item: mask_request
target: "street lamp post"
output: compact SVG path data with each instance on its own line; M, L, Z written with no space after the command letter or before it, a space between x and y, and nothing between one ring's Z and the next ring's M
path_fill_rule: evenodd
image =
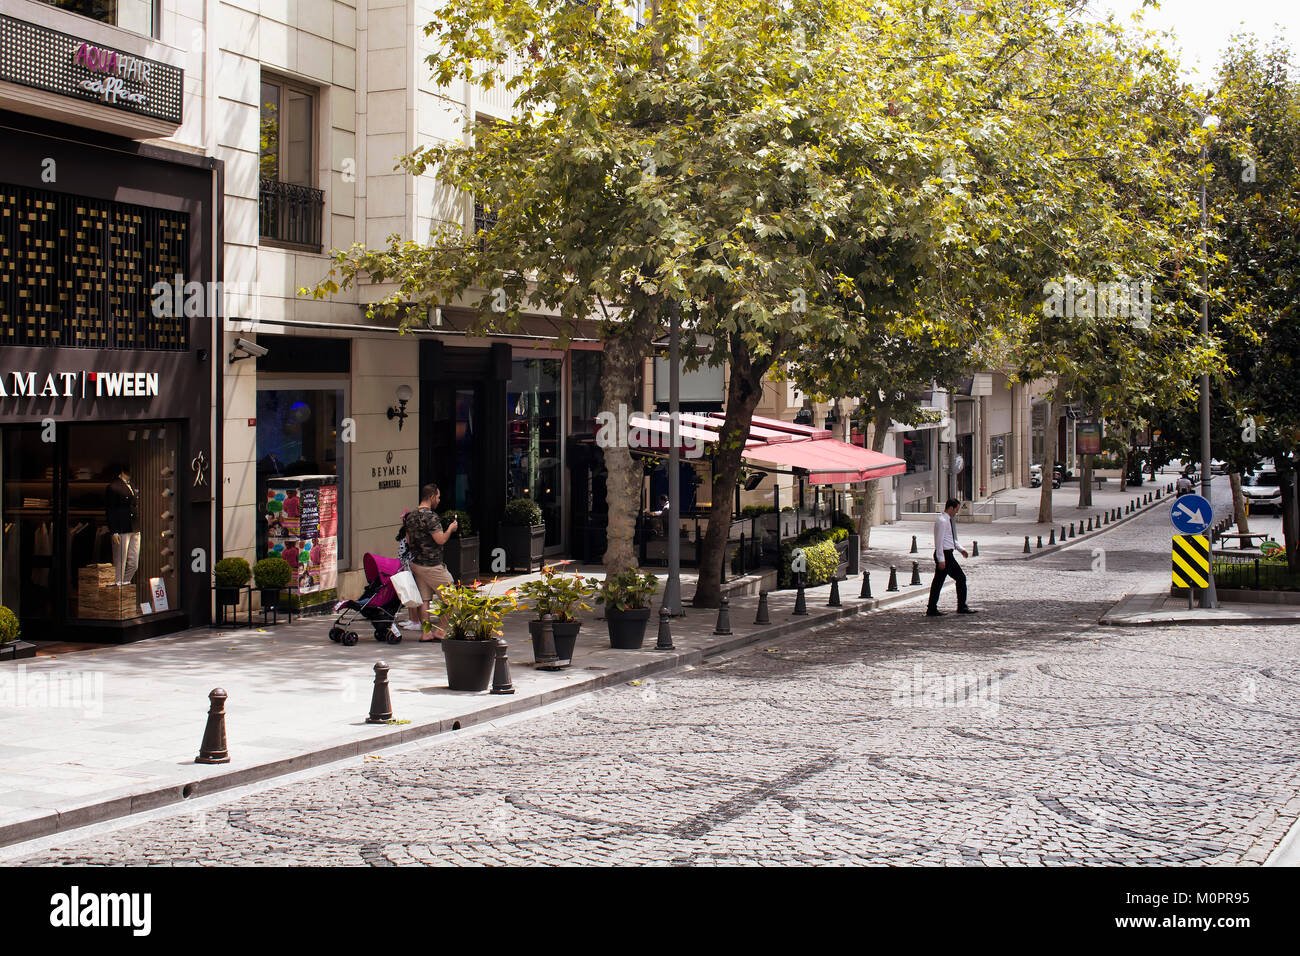
M1212 514L1211 482L1210 389L1210 377L1208 371L1201 375L1199 403L1201 426L1201 494L1210 503ZM1209 340L1208 270L1206 232L1208 227L1207 188L1204 172L1207 155L1206 144L1202 142L1200 153L1202 178L1200 199L1201 207L1203 280L1201 321L1200 330L1203 343ZM1218 602L1212 568L1208 578L1208 587L1202 590L1200 602L1201 608L1218 608ZM1208 130L1215 129L1220 121L1215 114L1203 116L1202 127ZM1213 532L1211 532L1211 551L1213 547Z
M680 533L678 517L680 513L680 429L679 363L680 307L674 299L669 304L670 329L669 346L669 387L670 443L668 467L668 508L666 517L668 573L661 605L675 618L681 615L680 554Z

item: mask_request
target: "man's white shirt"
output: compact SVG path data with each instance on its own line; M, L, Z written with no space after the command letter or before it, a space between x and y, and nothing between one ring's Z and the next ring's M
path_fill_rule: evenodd
M957 546L951 517L944 511L937 518L934 525L935 560L939 562L945 561L944 551L949 550L956 550Z

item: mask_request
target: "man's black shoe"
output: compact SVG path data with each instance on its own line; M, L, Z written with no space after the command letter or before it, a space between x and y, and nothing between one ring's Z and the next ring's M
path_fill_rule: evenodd
M979 613L978 610L967 607L962 608L958 608L957 613L962 614L974 614Z
M945 612L940 611L936 609L927 609L926 616L943 616Z

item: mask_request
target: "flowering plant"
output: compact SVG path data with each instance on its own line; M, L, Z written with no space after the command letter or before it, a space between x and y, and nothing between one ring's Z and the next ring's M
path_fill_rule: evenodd
M585 600L597 591L595 579L577 574L569 575L561 574L555 566L549 566L542 569L541 578L523 583L518 589L530 603L538 620L550 612L556 622L573 622L578 610L593 610Z
M597 601L604 604L610 609L621 611L646 608L657 589L658 579L654 574L642 574L634 570L607 575L602 584Z
M429 607L432 615L445 618L449 638L469 640L491 640L503 633L504 616L519 607L515 590L511 589L498 596L484 590L481 582L475 581L469 584L453 584L440 586Z

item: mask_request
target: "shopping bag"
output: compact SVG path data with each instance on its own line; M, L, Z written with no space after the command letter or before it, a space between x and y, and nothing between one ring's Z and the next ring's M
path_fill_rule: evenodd
M402 570L390 576L390 582L401 601L408 608L420 606L423 602L413 574L408 570Z

